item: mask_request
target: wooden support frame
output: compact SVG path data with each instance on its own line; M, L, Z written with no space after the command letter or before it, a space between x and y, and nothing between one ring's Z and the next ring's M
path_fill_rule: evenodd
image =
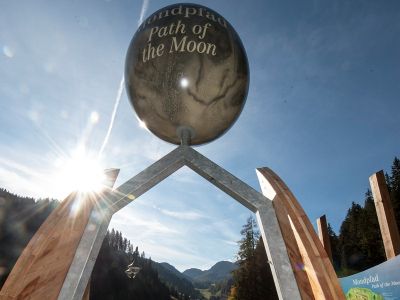
M297 200L282 179L269 168L258 168L257 173L263 194L268 198L272 200L288 251L292 267L295 273L295 277L300 290L302 299L315 299L344 300L345 296L330 260L316 234L311 223L303 209Z
M400 237L393 210L388 189L385 180L384 172L382 170L376 173L375 173L369 177L370 184L373 196L380 228L384 246L387 259L390 259L400 254Z
M33 287L22 291L26 298L18 298L21 294L21 289L17 288L17 277L8 288L0 292L8 299L24 299L39 300L44 299L72 300L80 300L84 297L94 264L108 227L112 214L123 208L144 193L185 165L187 166L256 214L258 223L270 264L279 300L302 300L287 249L273 204L270 200L240 180L187 145L181 145L101 199L96 206L92 206L81 220L84 225L80 226L73 239L66 242L74 246L68 253L68 259L56 270L37 270L36 278L41 278L43 272L47 272L47 283L42 279L39 286L35 281ZM51 258L53 263L63 260L61 249L49 247L40 255ZM44 237L26 252L27 257L40 246L43 241L49 242ZM30 265L26 260L18 268L22 271ZM64 232L51 229L59 238ZM59 279L56 285L50 276L54 276ZM40 287L43 290L36 293L36 287ZM64 219L60 218L61 222L68 216L63 213ZM57 270L61 275L57 277ZM71 206L66 210L70 212Z

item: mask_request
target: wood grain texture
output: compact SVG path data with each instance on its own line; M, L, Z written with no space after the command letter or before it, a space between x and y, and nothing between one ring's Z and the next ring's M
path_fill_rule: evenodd
M6 281L0 293L0 299L10 299L57 299L58 295L80 239L95 201L94 197L88 197L82 198L78 194L74 193L69 196L56 208L39 229L24 250ZM79 209L75 209L79 203L80 205Z
M0 299L9 300L53 300L57 299L67 273L74 257L76 250L89 218L91 212L101 198L101 195L72 193L63 201L56 208L44 222L32 238L20 256L3 286L0 292Z
M295 272L296 279L302 294L303 299L317 299L344 300L345 298L337 277L332 265L308 218L300 204L286 185L270 168L258 168L257 171L258 178L264 195L273 200L274 205L288 251L292 253L289 257ZM296 272L296 268L301 268L302 272Z
M331 245L329 235L326 217L325 215L324 215L317 219L318 236L331 262L333 262Z
M384 172L382 170L378 172L371 175L369 179L377 214L386 255L387 259L393 258L400 253L400 240L399 233L394 214L387 186L385 180Z

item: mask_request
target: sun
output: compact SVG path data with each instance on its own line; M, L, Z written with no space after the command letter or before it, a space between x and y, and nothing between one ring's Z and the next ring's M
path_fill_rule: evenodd
M86 193L99 193L105 188L106 177L104 173L104 169L99 160L95 155L92 155L86 151L85 147L81 146L75 149L68 157L58 162L58 168L55 177L59 191L65 194L75 191Z

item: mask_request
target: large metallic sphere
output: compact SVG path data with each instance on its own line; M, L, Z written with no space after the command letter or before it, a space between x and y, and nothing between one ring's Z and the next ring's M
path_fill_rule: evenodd
M175 4L159 10L146 19L134 35L128 50L125 69L125 79L128 96L138 116L150 131L160 138L171 143L180 144L181 140L180 133L184 127L191 131L191 145L197 145L214 140L227 131L239 116L245 103L249 82L249 74L247 57L239 37L231 25L220 15L211 9L195 4Z

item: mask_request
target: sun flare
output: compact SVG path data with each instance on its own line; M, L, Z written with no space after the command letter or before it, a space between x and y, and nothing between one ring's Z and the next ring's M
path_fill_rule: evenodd
M58 162L58 171L56 177L57 186L65 193L69 193L73 191L85 192L91 192L95 193L103 190L106 178L104 173L104 169L97 157L88 153L84 147L79 147L67 158Z

